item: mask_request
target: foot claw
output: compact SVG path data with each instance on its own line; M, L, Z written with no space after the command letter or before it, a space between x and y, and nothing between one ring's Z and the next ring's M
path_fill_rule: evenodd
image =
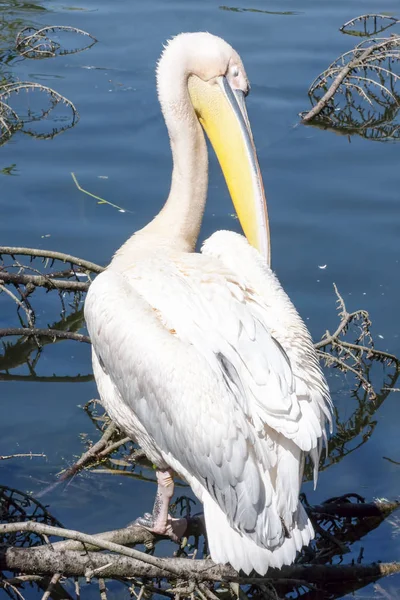
M133 524L135 525L139 525L145 528L150 530L152 529L154 525L154 521L153 516L151 513L145 513L143 516L136 519Z
M164 525L156 522L152 514L146 512L143 516L136 519L133 524L138 525L155 534L171 538L173 541L178 542L185 533L187 526L187 521L184 517L179 519L173 518L169 515L167 523Z

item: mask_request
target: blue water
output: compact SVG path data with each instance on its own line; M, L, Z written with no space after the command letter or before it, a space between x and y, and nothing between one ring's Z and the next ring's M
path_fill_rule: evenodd
M0 241L2 245L33 247L64 251L104 265L128 236L154 217L168 194L171 165L169 142L156 98L154 69L164 41L180 31L206 30L226 38L241 54L253 88L247 104L267 193L272 232L273 267L316 339L338 324L332 283L336 283L350 311L362 307L370 312L377 346L400 356L398 305L400 289L400 265L399 146L394 143L378 143L299 125L298 113L309 108L308 85L334 58L360 40L339 33L340 24L359 14L384 11L395 15L399 5L396 1L314 2L304 0L252 1L250 7L271 13L226 10L213 0L192 1L64 0L60 2L0 2L0 51L11 49L16 32L25 25L71 25L89 31L100 41L86 52L42 60L3 59L2 69L16 78L47 84L71 100L80 112L79 124L51 140L40 140L18 133L0 149ZM80 433L96 439L95 429L80 406L97 395L94 382L58 383L3 380L1 384L0 455L18 452L45 452L47 459L0 461L0 483L35 492L54 480L56 473L72 463L83 449ZM400 487L400 467L382 458L400 461L398 393L391 393L375 413L376 426L367 442L321 474L316 493L305 485L311 503L354 490L371 500L375 497L396 498ZM91 532L120 527L151 507L154 485L119 476L86 473L45 498L54 515L67 526ZM87 375L91 373L90 347L65 341L45 348L34 370L39 377ZM217 160L211 155L209 197L200 239L221 228L238 228ZM363 539L365 561L390 561L399 556L400 540L386 523ZM343 421L354 413L356 401L350 394L352 378L328 369L327 376ZM53 294L36 293L37 326L46 326L59 318L60 306ZM18 324L14 304L5 294L0 295L0 328ZM78 191L70 174L74 171L82 187L126 209L123 213ZM28 375L26 365L12 370L13 375ZM12 175L2 174L1 170L13 164Z

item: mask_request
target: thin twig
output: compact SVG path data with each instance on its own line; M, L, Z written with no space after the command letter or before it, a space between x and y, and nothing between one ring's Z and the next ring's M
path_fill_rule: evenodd
M43 287L49 290L56 289L71 292L86 292L89 288L90 282L72 281L61 279L55 279L46 275L30 275L15 273L11 273L4 271L0 271L0 282L14 284L29 285L37 287Z
M1 284L5 282L4 281L2 277L2 272L0 275L0 289L10 297L12 298L19 308L22 308L26 315L27 316L28 324L32 329L34 324L35 323L33 323L31 311L26 307L24 303L19 300L11 291Z
M35 337L45 337L54 339L62 339L78 341L91 344L89 336L82 334L53 329L25 328L15 328L11 327L9 328L0 328L0 337L14 336Z
M364 50L361 54L356 56L346 64L334 80L328 90L317 103L306 115L302 116L302 122L304 123L310 121L322 111L333 97L340 86L349 73L363 64L364 61L377 50L388 45L388 38L383 41L370 46Z
M66 481L96 459L101 451L109 450L107 447L110 440L118 430L116 426L112 421L106 428L102 437L82 455L76 463L63 472L58 482ZM118 440L116 448L122 443Z
M12 256L17 255L23 255L35 257L39 257L71 263L96 273L101 273L105 268L94 263L65 253L53 251L47 251L42 249L19 247L0 246L0 255L8 255Z
M42 597L42 600L48 600L51 595L53 592L55 587L59 581L61 577L61 573L55 573L51 579L47 588L45 592Z
M29 452L31 453L21 453L9 455L0 455L0 461L3 460L7 460L17 458L25 458L42 457L47 458L46 454L40 453L33 453Z
M318 350L318 356L324 359L328 365L334 363L338 365L343 371L350 371L356 378L363 387L370 395L374 399L376 398L376 394L373 389L371 383L358 371L353 367L337 357L324 351Z
M107 600L106 586L105 585L104 579L100 578L98 580L100 595L100 599L103 600Z
M74 173L72 172L71 171L71 175L74 182L79 191L80 191L97 200L98 200L98 204L106 204L119 210L119 212L130 212L123 208L100 197L86 190L80 186Z

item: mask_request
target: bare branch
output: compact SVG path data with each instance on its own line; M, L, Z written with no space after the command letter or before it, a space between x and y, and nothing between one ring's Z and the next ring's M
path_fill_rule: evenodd
M25 458L42 457L47 458L46 454L40 453L35 453L29 452L31 453L21 453L9 455L0 455L0 461L3 460L7 460L17 458Z
M42 600L48 600L50 597L55 587L58 583L61 577L61 573L55 573L51 579L47 588L45 592L42 597Z
M132 440L127 437L121 438L112 444L108 443L118 431L117 426L111 422L106 428L104 433L100 440L90 447L88 451L81 456L78 461L62 473L58 481L48 487L37 496L41 497L45 494L54 489L63 482L69 479L88 466L101 460L116 450L122 445Z
M4 283L4 280L0 279L0 291L1 290L14 300L18 307L22 309L25 313L27 318L28 324L30 328L33 328L34 323L32 319L32 311L31 311L26 307L24 303L19 300L12 292L2 285L1 284ZM0 276L1 278L1 273Z
M126 556L130 557L159 568L165 566L160 563L160 559L109 541L99 537L83 533L78 531L65 529L31 521L7 524L0 524L0 535L16 532L26 531L49 536L56 536L79 541L84 545L88 544ZM167 567L167 571L176 575L180 574L179 570L172 564ZM59 570L53 568L53 573Z
M372 45L365 49L361 54L355 53L354 58L345 65L334 80L328 90L319 101L309 112L302 116L302 122L307 122L311 120L321 112L328 104L335 94L338 89L350 72L362 66L366 59L376 52L377 50L399 44L400 37L396 37L392 40L384 39L384 41Z
M33 549L25 549L9 548L0 554L0 569L22 572L26 574L35 574L40 573L53 575L54 570L62 571L65 576L85 576L90 578L99 572L103 578L136 577L156 578L171 577L171 572L182 578L198 582L211 581L218 582L222 581L255 584L272 581L299 580L312 583L326 584L326 582L361 580L366 584L384 576L400 573L400 563L378 563L367 565L360 564L352 565L303 565L299 564L277 570L270 570L265 577L251 577L242 576L229 566L216 565L210 560L190 560L177 558L169 559L156 558L145 555L146 560L136 559L123 555L97 554L92 552L80 553L69 550L61 551L44 546ZM124 552L136 552L125 547Z
M0 270L0 282L7 283L27 285L32 285L36 287L43 287L49 290L55 289L73 292L81 291L82 292L86 292L89 288L90 282L72 281L56 279L50 277L46 275L31 275L11 273Z
M0 246L0 256L5 255L15 256L16 255L24 255L34 257L40 257L52 260L57 260L73 264L96 273L101 273L105 268L94 263L65 253L40 249L20 247L16 247Z
M90 339L87 335L71 332L53 329L25 328L0 328L0 338L9 336L40 337L52 338L54 342L56 339L60 339L73 340L90 344Z
M17 35L15 44L17 49L21 55L29 58L52 57L58 55L65 55L80 52L93 46L98 40L88 32L69 26L48 26L38 29L32 26L28 26L22 29ZM70 32L91 38L91 43L84 47L72 50L62 49L61 44L52 40L48 33Z

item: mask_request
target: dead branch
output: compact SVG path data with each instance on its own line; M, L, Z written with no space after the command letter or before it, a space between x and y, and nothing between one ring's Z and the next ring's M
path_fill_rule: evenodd
M109 442L118 430L116 424L112 422L106 427L103 435L100 440L90 447L88 451L83 454L77 462L65 471L62 474L59 481L61 482L66 480L73 476L81 470L97 459L99 453L107 447ZM121 440L119 440L117 448L122 444Z
M1 284L5 282L1 279L0 280L0 290L5 293L14 300L18 307L22 309L25 313L27 317L28 324L30 328L33 328L34 324L34 315L33 311L29 309L26 305L17 298L12 292Z
M23 56L29 58L43 58L52 57L58 55L64 55L76 53L88 49L94 45L98 40L88 32L69 26L48 26L38 29L32 26L28 26L22 29L17 35L15 45L18 52ZM91 42L85 47L71 50L63 49L60 43L53 41L48 33L70 32L91 38Z
M54 589L58 583L61 577L61 573L55 573L52 577L49 583L45 592L42 597L42 600L48 600L50 597Z
M4 271L0 271L0 282L13 284L28 285L36 287L43 287L49 290L55 289L73 292L79 291L86 292L89 288L90 282L71 281L51 278L46 275L31 275L11 273Z
M327 330L321 340L314 344L319 356L327 366L338 366L341 370L351 372L359 383L368 393L371 399L376 398L377 394L363 372L363 358L379 361L395 365L397 372L400 368L400 360L394 355L375 348L370 333L370 327L371 323L368 312L364 310L359 310L352 312L348 312L343 298L334 283L334 290L336 295L340 321L336 331L332 334ZM361 332L354 343L343 338L352 324L357 324ZM331 352L326 351L327 347L331 347ZM366 338L368 345L362 343Z
M400 125L399 121L400 107L400 35L396 34L386 37L373 37L388 28L399 23L399 19L371 14L358 17L344 24L341 29L343 33L368 37L352 49L343 53L313 81L309 88L308 93L312 106L311 110L300 114L303 123L348 136L353 134L374 141L400 140ZM363 31L356 27L360 22L364 27ZM355 31L347 28L351 26L356 26Z
M368 392L371 400L376 400L376 394L371 384L362 373L361 370L354 367L348 364L343 360L327 352L322 351L318 349L317 353L320 360L324 360L327 367L337 366L340 370L345 371L352 373L355 377L358 383L364 390Z
M398 501L391 502L378 500L372 503L358 502L336 502L332 499L320 505L313 505L305 509L314 515L356 518L379 517L384 517L400 507L400 502Z
M73 340L90 344L90 339L87 335L71 332L53 329L25 328L0 328L0 337L14 336L31 337L41 338L40 337L50 338L54 341L57 339Z
M46 494L50 489L69 479L85 468L87 468L98 464L114 452L118 450L124 445L132 442L130 437L118 435L119 433L117 426L112 422L107 425L107 426L101 438L94 444L70 467L62 473L58 481L49 488L45 490ZM145 457L144 451L136 451L138 457L141 458ZM111 441L115 435L119 438L113 442ZM41 495L45 494L43 491Z
M102 538L87 534L78 531L65 529L31 521L16 523L0 524L0 535L18 532L30 532L42 535L63 537L69 539L80 541L85 547L87 544L125 556L130 557L156 567L165 569L170 574L180 575L178 568L173 564L167 566L160 563L161 559L145 554L142 552L109 541ZM63 572L63 569L53 569L52 574L56 571Z
M306 505L305 507L309 515L314 517L315 521L332 517L356 519L362 519L371 517L383 519L400 507L400 502L376 501L371 503L359 502L345 502L343 498L332 499L320 505ZM117 544L133 546L134 545L143 544L147 547L153 547L156 542L164 538L148 531L139 525L132 524L124 528L95 534L94 537L102 540L106 540ZM187 518L188 524L184 537L205 535L205 527L202 514ZM59 551L66 550L72 550L81 551L85 549L93 551L98 550L94 545L83 544L79 541L71 540L56 542L51 546Z
M68 99L60 94L55 90L47 86L33 82L29 82L13 81L15 82L1 83L0 88L0 143L4 143L17 131L21 131L24 133L40 139L49 139L69 128L73 127L79 120L79 114L73 103ZM28 117L19 116L8 104L13 95L18 95L22 90L29 91L38 91L47 95L49 102L47 109L41 109L35 113L30 109ZM41 121L48 118L51 112L58 106L65 105L71 112L71 118L62 125L58 124L46 133L37 133L26 127L30 123Z
M178 558L166 559L145 556L148 562L123 555L98 554L91 552L80 553L69 550L59 551L46 546L40 548L26 549L9 548L0 552L0 569L21 572L28 575L44 574L52 576L56 572L62 572L64 576L87 577L96 577L96 571L104 578L138 577L155 578L171 578L171 573L175 573L181 579L198 582L208 581L212 582L229 581L247 584L273 581L298 580L311 583L323 584L327 582L361 580L366 584L379 578L400 572L400 563L378 563L366 565L305 565L297 564L277 570L270 570L266 577L251 577L242 576L229 566L216 565L210 560L190 560ZM124 551L134 551L124 547ZM152 558L156 564L151 564Z
M106 428L103 435L100 440L90 447L88 451L83 454L73 465L64 471L58 481L52 484L37 495L37 497L41 497L51 491L52 491L61 484L75 475L82 470L99 462L126 443L131 441L129 437L124 437L111 444L109 443L113 436L118 433L118 428L112 421Z
M3 460L7 460L17 458L25 458L42 457L47 458L46 454L40 453L35 453L29 452L31 453L21 453L9 455L0 455L0 461Z
M210 560L190 560L178 558L159 559L126 547L143 543L150 549L161 538L134 524L123 529L106 532L92 536L48 525L35 521L13 522L9 525L0 525L0 535L6 536L8 547L4 545L0 555L0 569L23 573L25 577L36 576L50 577L61 572L65 577L108 578L121 579L134 578L134 585L142 589L143 584L139 578L144 577L155 593L157 588L150 583L153 578L166 578L171 590L185 590L188 585L198 586L203 582L209 582L211 589L208 595L202 587L202 594L209 600L214 600L212 584L216 582L232 582L258 585L269 582L277 589L305 587L312 588L313 584L336 585L346 583L350 591L382 576L400 572L400 563L389 563L381 565L329 565L315 563L319 555L324 555L334 535L334 523L342 522L338 529L338 542L351 536L352 529L360 528L360 534L353 535L351 540L355 541L372 529L400 505L395 502L377 502L366 504L361 497L352 494L332 499L318 507L306 506L310 516L325 527L323 531L327 541L322 537L316 540L318 551L312 564L298 564L279 570L270 570L266 577L245 577L235 572L231 567L214 565ZM204 520L200 514L188 519L188 527L184 537L204 535ZM10 490L5 497L9 499L4 505L6 511L1 518L7 522L7 508L15 493L15 508L20 504L24 512L24 494ZM30 543L35 548L26 548L26 540L24 532L33 532L35 536ZM48 536L65 537L64 541L49 543ZM45 592L49 587L49 581L42 580L40 585ZM342 543L331 556L343 553ZM38 547L36 539L48 541ZM43 506L33 499L28 501ZM103 553L104 548L112 553ZM14 581L15 577L4 582Z
M97 551L101 549L112 549L102 545L103 542L115 544L115 546L129 546L141 544L152 547L156 541L164 538L148 531L139 525L132 524L124 528L87 536L78 532L68 530L58 527L50 527L41 523L27 521L8 525L0 525L0 534L18 531L32 531L38 534L54 535L69 538L65 541L53 542L51 547L59 551L70 550L80 551L85 550ZM344 497L331 499L320 505L305 505L307 512L318 519L330 517L362 519L369 517L379 517L383 519L400 507L400 502L378 501L367 503L362 501L355 502L345 501ZM199 514L189 518L184 537L204 535L205 531L203 516Z
M400 36L393 36L390 38L386 38L382 41L374 43L360 53L358 45L354 51L354 57L346 64L342 67L327 91L317 103L309 112L302 116L302 122L305 123L310 121L322 111L326 107L348 75L365 64L366 60L381 49L390 50L399 46L400 42ZM325 82L329 74L329 70L318 77ZM339 61L335 61L334 65Z
M0 246L0 257L3 255L8 255L13 257L16 255L23 255L33 257L39 257L53 261L56 260L81 267L95 273L101 273L105 268L94 263L65 253L40 249L20 247L16 247Z

